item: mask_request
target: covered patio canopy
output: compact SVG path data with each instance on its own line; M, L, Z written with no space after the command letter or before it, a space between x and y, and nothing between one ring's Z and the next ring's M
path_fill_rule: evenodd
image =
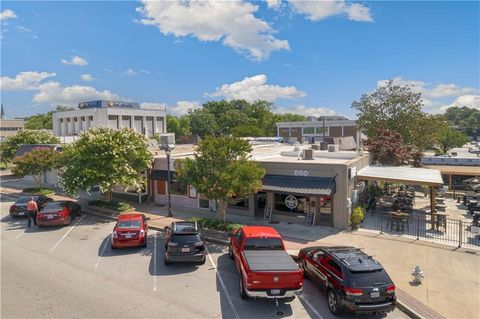
M442 186L444 183L440 171L436 169L417 168L407 167L372 166L368 166L357 173L357 177L362 180L383 181L387 182L417 185Z

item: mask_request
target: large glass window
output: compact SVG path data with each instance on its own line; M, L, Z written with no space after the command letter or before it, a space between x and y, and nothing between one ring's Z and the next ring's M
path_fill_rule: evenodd
M164 133L163 128L163 117L156 117L156 127L157 133Z
M109 127L114 128L118 128L118 116L116 115L109 115L108 118Z
M172 181L174 182L171 182L170 187L171 194L176 195L184 195L186 196L188 194L187 185L176 181Z
M249 198L247 197L238 197L240 198L235 197L233 198L229 198L228 201L228 206L229 208L238 209L249 209Z
M316 127L316 133L319 134L323 134L324 130L325 132L325 134L328 135L328 127L322 128L324 127Z
M303 134L314 134L315 132L315 128L313 127L304 127L303 130Z
M297 203L297 207L292 209L286 206L285 201L286 197L292 195L277 193L275 195L275 210L279 211L290 212L298 214L301 214L306 213L306 208L308 208L309 204L309 198L304 196L294 196L295 199L296 197Z

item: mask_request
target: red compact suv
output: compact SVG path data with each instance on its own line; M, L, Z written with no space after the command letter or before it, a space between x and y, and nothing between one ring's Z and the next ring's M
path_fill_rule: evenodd
M113 230L111 238L111 248L114 249L128 247L147 247L147 242L148 220L151 219L144 216L146 215L139 213L129 213L127 214L123 214L119 216L116 224Z

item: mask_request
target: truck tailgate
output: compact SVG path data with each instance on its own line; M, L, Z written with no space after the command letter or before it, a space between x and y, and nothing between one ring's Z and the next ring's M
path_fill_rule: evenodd
M244 250L243 254L251 272L284 272L297 271L299 270L298 266L295 262L287 252L283 250Z

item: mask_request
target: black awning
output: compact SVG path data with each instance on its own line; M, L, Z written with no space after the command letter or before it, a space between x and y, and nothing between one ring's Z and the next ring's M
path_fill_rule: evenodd
M266 174L263 179L263 190L294 194L317 195L330 195L335 193L335 186L336 188L335 178L319 177L290 176L278 175L272 175Z
M168 171L166 170L153 170L148 177L149 179L154 180L161 180L168 181ZM173 181L174 181L174 172L172 171L170 171L170 180Z

